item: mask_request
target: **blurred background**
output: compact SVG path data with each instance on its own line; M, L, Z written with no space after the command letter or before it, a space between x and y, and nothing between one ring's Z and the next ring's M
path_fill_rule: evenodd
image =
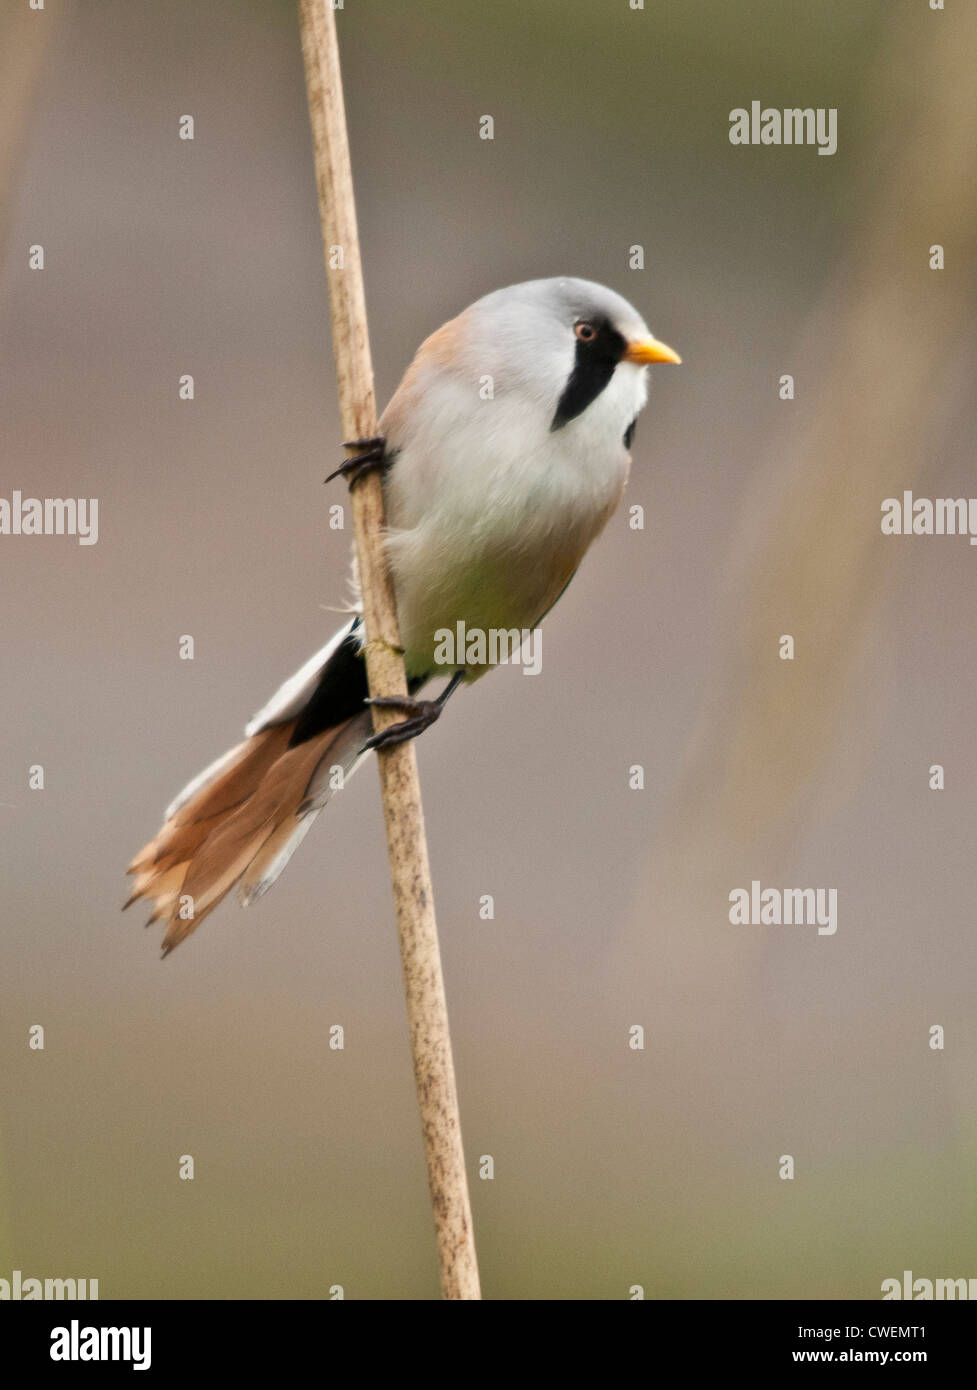
M685 365L655 371L625 501L644 507L643 531L618 513L545 627L543 674L504 669L458 700L419 751L484 1289L488 1298L704 1298L878 1298L884 1277L976 1277L977 1027L975 1020L977 555L963 538L881 536L882 498L970 496L973 487L977 14L881 0L653 0L542 0L459 6L448 0L349 0L339 20L378 391L383 404L423 336L486 290L525 278L567 273L604 281L630 298ZM345 593L351 533L327 528L344 488L321 481L341 457L325 283L295 6L270 0L47 0L43 12L9 0L0 19L1 495L99 497L99 541L0 536L0 874L0 1275L98 1277L103 1297L224 1297L436 1298L438 1284L375 771L367 766L323 816L273 893L245 913L230 899L165 965L139 918L120 915L126 862L157 829L162 808L332 630ZM729 111L755 100L769 107L837 107L839 151L729 145ZM838 928L730 926L728 893L757 878L765 886L838 888ZM195 1181L178 1180L180 1155L194 1155ZM44 245L44 272L27 268L32 244ZM945 246L946 270L928 268L932 244ZM182 374L194 375L195 400L177 398Z

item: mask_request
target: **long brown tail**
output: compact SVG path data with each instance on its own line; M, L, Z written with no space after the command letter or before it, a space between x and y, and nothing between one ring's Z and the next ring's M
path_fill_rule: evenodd
M195 929L240 880L245 904L261 894L277 876L296 844L300 841L325 797L310 803L309 794L317 769L332 751L335 763L350 768L351 726L360 722L356 717L289 747L297 719L258 731L225 756L213 777L172 810L158 834L134 858L127 872L136 875L132 893L125 906L141 898L153 899L155 904L147 925L160 920L166 924L161 953L165 956Z

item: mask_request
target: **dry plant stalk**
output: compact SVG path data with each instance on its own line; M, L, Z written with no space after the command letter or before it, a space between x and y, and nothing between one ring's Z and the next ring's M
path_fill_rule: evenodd
M410 741L377 751L413 1059L440 1263L442 1295L447 1299L479 1299L480 1291L445 996L415 751ZM299 14L326 262L342 428L346 439L371 438L377 431L374 388L334 11L326 0L299 0ZM383 551L384 507L381 474L368 472L350 493L367 643L365 650L369 690L374 697L407 693L393 588ZM397 712L373 707L375 730L397 720ZM333 265L329 248L342 247L342 269Z

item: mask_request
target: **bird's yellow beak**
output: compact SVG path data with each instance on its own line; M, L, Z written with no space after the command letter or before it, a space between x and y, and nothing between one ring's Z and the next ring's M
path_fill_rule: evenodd
M629 342L623 355L623 360L642 365L654 363L665 363L680 364L683 359L671 348L657 340L650 338Z

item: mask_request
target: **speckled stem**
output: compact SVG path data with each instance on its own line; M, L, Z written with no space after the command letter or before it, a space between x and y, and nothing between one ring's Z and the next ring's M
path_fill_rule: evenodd
M377 752L415 1075L440 1263L442 1295L446 1299L479 1299L480 1289L419 781L413 742L406 742ZM326 262L342 428L346 439L369 438L377 432L376 407L334 11L327 0L299 0L299 15ZM372 696L404 694L407 689L392 586L382 547L384 509L381 475L376 471L367 473L350 493L367 640L366 657L369 686ZM402 717L396 710L372 708L376 731Z

